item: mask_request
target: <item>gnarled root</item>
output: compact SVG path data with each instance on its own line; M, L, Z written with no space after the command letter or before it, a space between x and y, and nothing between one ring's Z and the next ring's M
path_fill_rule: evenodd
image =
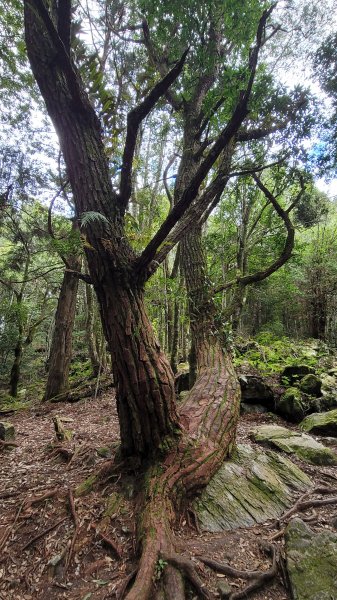
M233 447L239 410L239 387L229 359L224 354L215 352L211 355L212 363L202 370L196 383L180 409L180 422L182 426L182 434L175 448L168 452L164 461L151 466L145 475L138 532L138 537L142 551L137 575L134 585L126 596L126 600L147 600L154 597L153 590L154 583L158 578L158 569L163 567L163 561L170 564L163 581L165 599L183 600L185 596L183 587L178 571L183 573L197 591L200 597L211 598L211 594L203 584L190 560L177 554L173 531L173 526L184 499L193 495L195 491L206 485ZM172 596L170 586L175 586L176 596Z

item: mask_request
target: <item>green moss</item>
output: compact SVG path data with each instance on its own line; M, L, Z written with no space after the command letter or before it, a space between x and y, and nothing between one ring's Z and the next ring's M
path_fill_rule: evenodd
M75 496L78 497L85 495L92 491L97 479L97 475L91 475L82 483L76 488L75 492Z
M300 423L300 427L303 431L310 432L317 434L331 436L337 436L337 409L324 413L314 413L308 416Z
M106 507L104 513L104 517L111 517L116 514L119 514L121 506L123 502L123 500L121 496L117 493L112 493L107 500Z

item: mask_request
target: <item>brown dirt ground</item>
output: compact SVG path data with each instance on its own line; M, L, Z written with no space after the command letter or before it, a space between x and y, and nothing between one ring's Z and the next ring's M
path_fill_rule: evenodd
M17 447L0 451L0 600L54 600L64 598L71 600L99 600L120 598L123 585L137 565L137 551L134 540L137 482L131 475L118 475L90 493L74 500L79 533L74 539L75 527L69 499L69 490L74 491L79 484L107 461L96 450L106 447L113 458L118 444L118 426L113 391L108 391L95 400L89 399L73 404L45 404L2 418L11 421L15 427ZM266 570L271 566L270 558L261 549L261 541L267 541L280 530L276 522L220 534L198 533L193 525L193 519L186 513L176 525L176 533L184 550L184 555L192 558L207 586L217 595L217 586L221 580L230 583L234 592L246 586L244 581L221 575L217 575L197 561L195 556L201 553L240 569ZM309 519L313 529L336 528L337 518L336 505L307 509L301 516ZM61 445L74 453L70 462L55 452L56 440L52 418L56 415L68 420L64 425L73 431L73 439ZM250 596L253 600L286 600L291 597L282 578L278 576L271 583ZM309 466L297 461L317 485L337 487L337 469ZM269 420L265 415L245 415L239 423L238 440L247 440L247 432L254 424ZM112 539L120 555L102 540L97 532L111 499L117 500L105 520L105 535ZM52 496L29 505L29 501L56 489L56 493ZM282 554L284 541L282 534L276 542ZM197 598L191 589L189 598ZM71 559L66 570L70 549Z

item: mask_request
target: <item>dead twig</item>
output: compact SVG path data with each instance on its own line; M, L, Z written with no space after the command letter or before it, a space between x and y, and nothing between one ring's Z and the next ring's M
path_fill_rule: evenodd
M57 527L68 518L66 517L62 517L64 518L60 519L49 527L38 534L33 538L30 540L22 547L21 552L22 552L27 549L33 544L41 538L46 535Z

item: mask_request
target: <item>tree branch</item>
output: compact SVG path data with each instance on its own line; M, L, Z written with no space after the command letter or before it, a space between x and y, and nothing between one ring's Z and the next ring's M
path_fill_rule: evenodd
M66 51L69 55L70 51L71 41L71 0L58 0L58 15L57 29L59 36L63 43Z
M184 53L181 58L163 79L159 81L144 100L137 106L129 112L127 119L127 132L122 165L120 187L120 193L118 202L121 213L124 214L132 191L132 165L135 149L138 131L140 124L150 112L157 102L165 93L178 77L182 70L189 50L187 49Z
M82 109L82 110L86 111L89 105L91 112L92 109L86 96L83 94L76 71L62 39L54 24L44 3L43 0L25 0L25 5L38 14L44 25L50 40L56 52L55 59L59 65L63 72L67 82L71 96L78 110Z
M255 173L251 175L270 203L274 208L276 212L282 220L287 230L287 236L281 255L266 269L253 274L240 277L214 289L213 294L226 290L235 285L240 285L244 286L261 281L265 279L275 272L288 261L291 256L294 245L295 230L289 215L289 209L285 210L281 207L276 198L262 182ZM295 200L291 205L292 209L294 207L301 197L304 192L304 186L303 177L300 179L301 189Z
M173 208L137 261L135 267L137 275L141 279L145 279L149 277L148 269L152 260L156 258L156 253L178 221L182 218L197 196L199 188L223 150L231 141L235 136L248 113L248 103L251 93L256 71L259 52L264 42L263 37L265 25L267 20L275 6L274 3L269 9L264 12L259 22L256 38L256 43L251 51L249 61L249 70L250 74L246 89L240 93L238 102L229 121L210 150L207 156L200 165L197 171L184 191L179 201Z

